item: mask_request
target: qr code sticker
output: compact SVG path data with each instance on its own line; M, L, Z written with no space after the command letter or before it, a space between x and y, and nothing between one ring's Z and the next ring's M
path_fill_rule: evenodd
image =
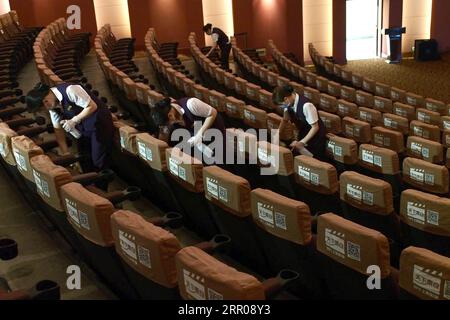
M79 211L79 218L80 224L84 229L89 230L90 230L90 228L88 216L87 214L81 211Z
M450 280L446 280L445 282L444 297L449 300L450 300Z
M186 173L186 169L184 167L180 166L179 167L179 175L178 173L179 178L180 178L185 181L187 180Z
M425 183L429 185L434 185L434 175L432 174L425 174Z
M285 230L287 230L286 216L283 214L276 212L275 213L275 225L279 228Z
M138 246L138 254L139 262L146 267L150 269L151 269L152 265L151 264L150 254L149 250L141 246Z
M2 157L5 157L6 155L5 149L3 143L0 143L0 153Z
M360 250L360 246L357 244L350 242L352 241L347 241L347 256L351 259L358 261L361 261Z
M311 174L311 184L316 185L314 186L319 186L320 184L319 178L320 179L318 174L312 173Z
M341 157L342 155L342 147L338 146L335 146L334 150L334 154L337 156Z
M383 166L382 161L382 157L380 156L375 155L374 158L374 165L380 167L382 167Z
M430 150L427 148L423 148L422 151L422 156L425 158L429 158L430 156Z
M368 205L372 205L371 206L374 204L373 193L368 192L364 192L363 195L363 202Z
M42 179L41 180L41 186L42 192L45 196L50 197L49 188L48 182Z
M212 289L208 288L208 300L223 300L223 295L221 295L221 294L217 292Z
M146 148L146 159L149 161L153 161L153 157L152 150L148 148Z
M219 186L219 199L225 202L228 202L228 194L227 189L221 186Z
M430 210L428 210L427 215L427 220L428 224L435 225L435 226L439 226L439 212L434 211Z

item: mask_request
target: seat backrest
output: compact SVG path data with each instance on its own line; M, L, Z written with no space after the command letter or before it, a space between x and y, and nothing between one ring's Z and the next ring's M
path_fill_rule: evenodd
M242 177L234 175L227 171L216 166L212 166L203 168L203 175L205 190L205 195L207 200L228 212L239 217L248 217L251 213L250 193L251 189L249 182Z
M342 131L342 126L341 117L335 114L326 112L324 111L318 111L319 116L323 122L328 134L329 133L336 134L340 134Z
M305 156L297 156L294 161L296 182L300 184L303 187L314 192L327 195L335 194L339 191L338 175L335 167L327 162L323 162L313 158Z
M359 150L359 165L372 171L378 173L386 175L396 175L400 173L400 166L398 153L389 149L379 147L374 145L368 144L361 144Z
M226 108L226 96L223 94L217 91L213 90L209 90L208 95L208 99L206 102L210 104L213 107L219 112L225 112Z
M439 194L448 194L449 190L449 170L444 166L432 164L420 159L406 158L403 163L403 180L418 189L427 192Z
M374 98L374 109L379 111L383 113L392 113L393 111L393 105L392 100L387 98L376 96Z
M363 79L363 83L362 85L363 89L371 93L374 93L375 91L375 81L372 79L364 77Z
M343 118L348 116L351 117L356 118L358 113L358 106L354 103L341 99L338 100L337 110L337 114L341 117Z
M181 246L177 238L171 233L147 221L140 215L129 211L121 210L114 213L111 217L111 227L117 253L127 265L148 279L158 284L167 288L172 288L176 287L178 283L175 259L176 254L180 251Z
M441 197L416 190L408 189L403 192L401 196L401 206L400 212L403 222L414 228L433 235L446 237L450 237L450 199Z
M320 100L320 91L319 91L316 89L309 87L305 87L304 90L304 96L308 99L314 104L318 104Z
M61 187L66 184L72 182L72 176L66 168L55 165L47 155L40 155L32 158L30 162L33 172L34 179L38 193L47 204L59 212L64 212L60 192Z
M373 109L364 107L360 107L358 110L358 114L357 119L369 123L371 127L379 126L383 124L382 116L382 112Z
M226 100L226 113L229 117L237 119L242 119L244 118L244 114L245 102L241 100L239 100L233 97L227 97Z
M165 151L166 155L166 159L170 174L172 178L184 188L192 192L199 193L204 193L203 176L203 165L201 161L182 152L180 149L176 148L171 149L167 148Z
M34 184L34 178L30 161L33 157L44 154L44 152L34 141L27 137L23 136L16 136L11 139L11 143L14 156L17 167L22 176Z
M341 89L340 96L344 99L350 102L355 102L356 100L356 91L354 88L346 86L342 86Z
M17 134L14 130L10 129L8 125L5 123L0 123L0 154L5 161L7 163L12 166L16 166L16 162L13 151L11 142L12 138L17 136Z
M254 277L248 274L240 272L233 268L223 263L196 247L188 247L179 251L176 256L176 264L178 276L178 282L180 293L183 299L188 300L265 300L265 295L264 290L261 282Z
M384 115L383 113L383 125L385 128L397 131L403 134L403 135L407 135L409 132L409 122L408 118L393 114L389 114L385 113Z
M164 172L168 170L165 151L169 147L167 143L161 140L155 138L147 133L140 133L135 136L135 139L139 157L143 160L153 169L157 171Z
M438 164L442 164L444 160L444 148L440 143L421 138L420 137L410 136L407 141L407 155L415 158L422 159L428 162Z
M328 84L328 90L327 88L328 94L329 94L335 97L340 97L341 89L342 85L338 83L333 81L329 81Z
M385 181L378 179L376 179L354 172L347 171L340 175L340 196L342 201L350 205L363 211L380 215L388 215L392 214L394 210L393 203L393 194L391 185Z
M61 195L64 207L68 220L76 231L87 240L101 247L109 247L114 245L114 240L112 236L111 226L111 222L110 218L114 211L113 205L110 201L91 192L78 183L70 183L61 187Z
M121 126L119 129L120 138L120 142L121 148L133 154L137 155L138 151L136 143L136 135L139 133L138 130L132 127L128 126Z
M415 120L416 118L416 107L406 104L398 102L395 102L393 106L393 114L406 118L410 121Z
M404 138L402 133L394 130L389 129L382 127L373 127L372 130L372 144L380 147L389 149L394 151L398 153L403 153L405 149Z
M354 139L357 143L369 143L371 140L371 127L369 123L349 117L345 117L342 121L343 131L344 135L348 138Z
M441 131L439 127L439 126L424 123L424 122L416 120L410 122L410 129L409 136L415 136L419 137L436 142L441 142Z
M328 142L327 143L327 147L326 152L329 157L334 160L343 164L349 165L353 165L357 163L358 159L358 147L356 142L352 139L345 138L337 136L332 134L328 134L327 137Z
M406 91L395 87L391 87L390 90L390 96L393 101L406 102Z
M374 104L374 96L370 93L363 91L359 90L357 91L356 92L356 103L360 106L372 108Z
M444 102L436 100L431 98L427 98L426 100L425 98L425 108L428 110L435 112L437 112L441 115L446 116L444 115L449 115L447 109L447 107Z
M272 93L263 89L262 89L258 91L259 102L260 106L269 110L274 109L274 106L272 100Z
M416 119L425 123L433 125L439 126L441 122L441 114L438 112L428 110L424 108L417 108L416 111Z
M407 92L406 95L406 103L412 106L417 107L423 107L424 105L424 97L420 95L415 94L410 92Z
M319 105L320 109L324 110L324 111L332 113L336 113L338 104L337 103L337 99L334 97L330 95L323 93L320 94L320 98Z
M400 262L400 273L399 284L401 289L418 298L426 300L450 300L449 292L450 284L450 258L439 255L431 251L425 249L414 247L410 247L402 251Z
M318 251L335 261L363 275L367 275L368 267L375 265L379 267L381 272L381 278L384 279L389 276L391 272L390 265L390 256L389 243L387 238L379 232L362 226L345 219L332 213L328 213L318 217L317 246Z
M269 190L261 189L256 189L251 192L252 211L253 219L257 226L269 233L275 236L300 245L305 246L309 244L312 239L311 222L312 220L309 208L305 203L282 196Z
M282 147L278 145L272 144L265 141L260 141L257 146L258 162L262 167L269 167L273 169L273 173L282 176L291 176L294 172L294 160L292 152L288 148Z
M247 104L244 108L244 123L250 127L252 128L259 129L266 129L267 127L267 114L264 110L248 105Z

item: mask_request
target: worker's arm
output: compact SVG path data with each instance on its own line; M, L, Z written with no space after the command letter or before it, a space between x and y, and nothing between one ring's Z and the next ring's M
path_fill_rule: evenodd
M67 145L66 139L65 132L66 131L61 128L55 128L54 131L56 139L57 142L60 150L61 155L68 155L69 153L69 149Z
M209 56L214 50L216 50L217 46L218 46L217 42L215 42L211 49L206 56L206 57L210 57Z

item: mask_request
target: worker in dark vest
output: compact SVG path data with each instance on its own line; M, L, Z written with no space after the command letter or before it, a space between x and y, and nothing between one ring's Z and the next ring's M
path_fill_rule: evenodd
M182 141L172 141L172 133L177 129L185 129L189 132L191 137L188 142L190 146L195 147L203 144L203 138L208 129L215 129L219 130L222 136L223 150L225 154L225 141L226 129L222 118L215 108L196 98L182 98L178 100L174 100L169 98L165 98L157 103L152 113L153 120L159 132L158 138L167 142L172 146L176 145ZM197 131L194 126L196 122L199 127ZM212 158L212 155L207 156Z
M54 87L50 87L41 83L29 93L26 99L30 112L34 112L43 106L49 111L50 117L55 130L55 134L60 150L63 155L69 154L69 150L66 142L65 132L69 133L78 140L80 153L90 155L90 161L81 163L83 171L87 172L104 170L108 168L110 164L110 158L113 142L113 135L114 131L113 126L112 116L109 110L105 104L93 94L81 86L67 83L63 83Z
M287 123L291 122L295 125L299 132L297 139L290 144L293 152L298 154L310 156L321 160L325 159L326 143L326 129L324 123L320 118L316 108L307 98L296 93L291 85L276 87L273 93L273 103L281 108L284 115L279 130L282 131Z
M221 66L224 70L229 71L229 58L232 46L229 37L225 33L225 32L218 28L213 26L209 23L204 26L204 31L207 35L211 36L214 44L209 53L205 56L208 57L218 46L221 52Z

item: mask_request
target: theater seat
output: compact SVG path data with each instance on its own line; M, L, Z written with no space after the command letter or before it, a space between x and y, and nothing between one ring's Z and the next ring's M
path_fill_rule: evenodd
M184 153L178 148L168 149L165 150L165 155L169 170L169 182L176 198L179 202L182 208L186 218L186 224L192 230L205 239L210 239L219 232L217 227L211 216L208 204L205 198L205 193L203 181L203 165L201 161Z
M442 195L448 195L449 191L449 170L444 166L432 164L420 159L406 158L403 163L403 181L405 185L405 188L411 187L422 191Z
M384 180L391 184L393 191L394 199L400 196L401 188L401 181L399 157L398 153L388 149L368 144L361 144L359 150L359 160L360 172L371 177Z
M425 248L450 258L450 235L448 219L450 212L450 199L433 195L416 190L409 189L404 191L401 198L401 210L400 210L402 225L402 235L405 246L415 246Z
M397 215L394 210L392 188L390 184L382 180L373 178L354 172L345 172L340 177L340 191L341 203L344 217L349 220L372 229L379 231L394 242L390 242L393 261L399 256L401 239L400 234L400 222Z
M305 156L297 156L294 163L295 175L295 179L299 186L296 190L296 198L309 205L312 214L317 215L332 210L339 214L341 213L339 194L339 190L338 175L335 167L328 163L319 161L319 160Z
M296 282L291 291L297 296L303 299L317 299L324 296L324 286L320 279L317 268L315 241L311 228L312 218L308 206L304 203L285 197L266 189L257 189L252 191L251 197L252 205L252 215L254 221L258 227L257 231L257 235L267 257L269 266L274 275L287 268L296 271L302 276L300 280Z
M362 226L331 213L321 215L318 219L317 248L319 252L320 270L325 280L331 298L337 300L377 300L396 299L398 296L394 273L390 266L389 240L379 232ZM381 290L370 290L367 285L368 279L372 272L369 267L374 266L379 267L381 279Z
M267 261L261 247L256 238L256 227L253 222L251 216L251 201L250 197L251 187L247 180L235 175L216 166L212 166L203 168L203 175L205 190L205 196L211 205L211 213L221 233L229 235L232 239L232 248L230 255L241 263L251 268L264 276L270 276L268 273Z
M339 174L344 171L351 170L357 164L358 160L358 147L356 142L352 139L345 138L337 136L332 134L327 134L327 147L326 151L327 157L333 161Z
M136 299L138 296L134 289L130 287L128 280L123 270L119 259L114 248L114 241L111 228L111 216L115 211L113 203L106 198L90 191L77 183L70 183L61 187L61 194L67 218L74 229L78 234L79 239L84 251L87 255L92 268L97 272L114 292L120 297L126 299Z
M448 301L449 297L448 291L450 280L450 259L425 249L416 247L409 247L402 252L400 270L400 276L399 281L401 300L441 300Z
M414 158L421 159L434 164L443 164L444 160L444 148L440 143L432 141L418 137L410 136L407 141L407 155Z
M132 287L136 289L140 298L147 300L176 300L180 298L177 286L177 274L175 262L175 255L181 249L181 245L175 235L152 223L140 215L130 211L120 210L111 215L111 227L116 251L122 262L123 268Z
M177 271L179 275L179 287L182 298L186 300L264 300L265 297L263 285L254 277L240 272L222 263L196 247L189 247L181 250L176 256L176 261Z
M338 135L342 133L342 128L341 117L335 114L330 113L323 111L318 111L319 116L323 122L327 132L333 134Z

